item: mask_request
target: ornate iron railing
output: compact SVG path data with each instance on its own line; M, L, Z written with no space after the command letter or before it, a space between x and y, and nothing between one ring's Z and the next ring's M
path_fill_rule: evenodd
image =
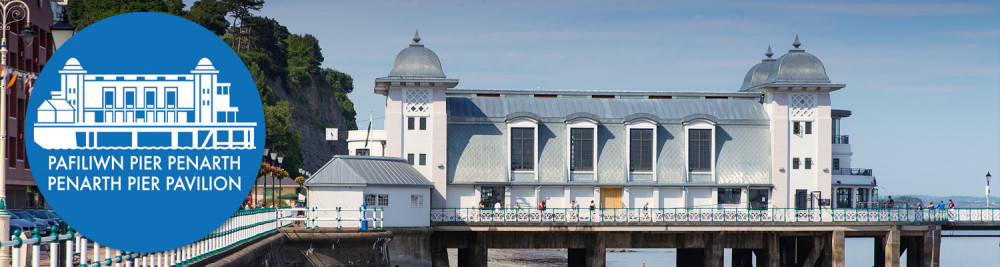
M805 209L783 208L756 209L736 208L582 208L578 209L566 208L547 208L543 210L532 208L481 209L469 208L435 208L431 210L430 218L432 222L488 222L508 223L581 222L585 223L656 222L746 222L750 223L765 222L1000 222L1000 209L973 209L923 210L912 208L884 209L870 208L848 209Z

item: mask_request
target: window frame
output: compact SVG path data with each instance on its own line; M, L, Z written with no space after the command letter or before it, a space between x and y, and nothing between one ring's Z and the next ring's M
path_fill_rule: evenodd
M408 154L407 155L407 163L412 166L415 166L415 154L411 153L410 153Z
M420 153L418 157L418 165L422 166L426 166L427 156L428 155L424 153Z
M792 160L792 169L799 169L800 165L800 158L798 157L793 157Z
M812 163L812 158L807 157L805 158L804 159L804 169L812 169L813 161Z
M538 121L529 117L517 117L507 121L507 136L506 141L507 177L508 181L513 181L515 177L515 173L530 173L534 181L538 180L537 174L539 154L538 143ZM513 169L513 128L531 128L533 141L532 144L532 153L531 157L532 165L532 169Z
M427 117L419 117L419 130L426 130L427 128Z
M415 123L416 117L412 116L408 116L407 119L407 130L415 130L416 127Z
M572 173L590 173L595 175L594 181L597 181L596 173L598 168L598 156L597 141L599 140L598 123L597 121L590 118L578 118L567 121L566 136L566 152L567 150L566 159L568 164L566 166L570 178ZM573 139L572 135L573 129L589 129L592 131L591 148L591 165L589 170L585 169L577 170L572 166L573 162Z
M411 208L421 208L425 207L424 200L424 194L411 194Z
M832 161L832 165L831 169L833 170L837 170L841 169L840 160L840 158L833 158Z
M812 135L812 131L813 121L804 121L804 131L803 131L805 135Z
M358 148L356 149L355 150L355 154L353 155L360 156L369 156L371 155L370 150L369 148ZM364 152L364 154L360 153L363 152Z
M650 174L652 175L652 179L655 183L657 180L657 165L658 151L657 147L658 141L658 136L657 129L658 123L650 119L644 118L639 118L625 122L625 133L627 140L625 155L626 160L625 162L629 177L629 181L633 181L632 177L633 173ZM652 132L650 148L650 169L637 171L632 168L632 130L651 130Z
M684 133L684 155L685 159L684 168L687 173L698 173L700 174L707 173L712 175L712 181L715 181L716 151L716 142L715 138L716 132L716 124L710 120L704 119L696 119L685 122ZM691 170L691 130L710 130L709 135L709 166L708 170Z
M742 188L736 187L725 187L723 188L717 188L716 195L717 205L737 205L741 204L742 196ZM729 192L725 195L729 196L724 198L724 191Z

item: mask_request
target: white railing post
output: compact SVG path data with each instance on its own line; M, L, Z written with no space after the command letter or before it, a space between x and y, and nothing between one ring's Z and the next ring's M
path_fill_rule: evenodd
M21 251L21 246L19 245L20 246L15 246L11 248L12 254L12 261L13 267L18 267L22 266L22 264L23 258L20 257Z
M32 267L39 267L40 265L40 242L33 245L31 245L31 250L32 256L31 254ZM39 239L38 235L35 235L35 239Z
M83 264L88 264L88 240L85 238L81 237L79 243L80 248L78 249L80 252L80 263Z
M65 267L73 267L73 260L76 248L74 240L77 238L71 237L65 241ZM70 230L66 233L73 235L73 231ZM55 257L57 256L51 255L49 257ZM53 267L58 265L52 264Z

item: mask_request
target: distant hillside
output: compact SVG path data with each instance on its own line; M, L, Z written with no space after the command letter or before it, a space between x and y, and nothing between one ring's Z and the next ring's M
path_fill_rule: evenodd
M898 202L900 198L910 197L919 199L925 206L929 202L939 203L943 202L947 204L950 199L955 202L957 207L966 208L980 208L985 207L986 200L985 196L980 197L964 196L941 196L919 195L901 195L899 196L893 196ZM1000 207L1000 195L996 196L991 196L990 203L991 201L991 207Z

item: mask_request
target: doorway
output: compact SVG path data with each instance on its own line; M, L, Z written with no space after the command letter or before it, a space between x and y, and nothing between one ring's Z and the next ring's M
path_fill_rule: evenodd
M807 190L801 189L797 189L795 195L795 208L798 209L807 209L808 207L808 203Z
M623 208L622 194L622 188L601 188L601 208Z

